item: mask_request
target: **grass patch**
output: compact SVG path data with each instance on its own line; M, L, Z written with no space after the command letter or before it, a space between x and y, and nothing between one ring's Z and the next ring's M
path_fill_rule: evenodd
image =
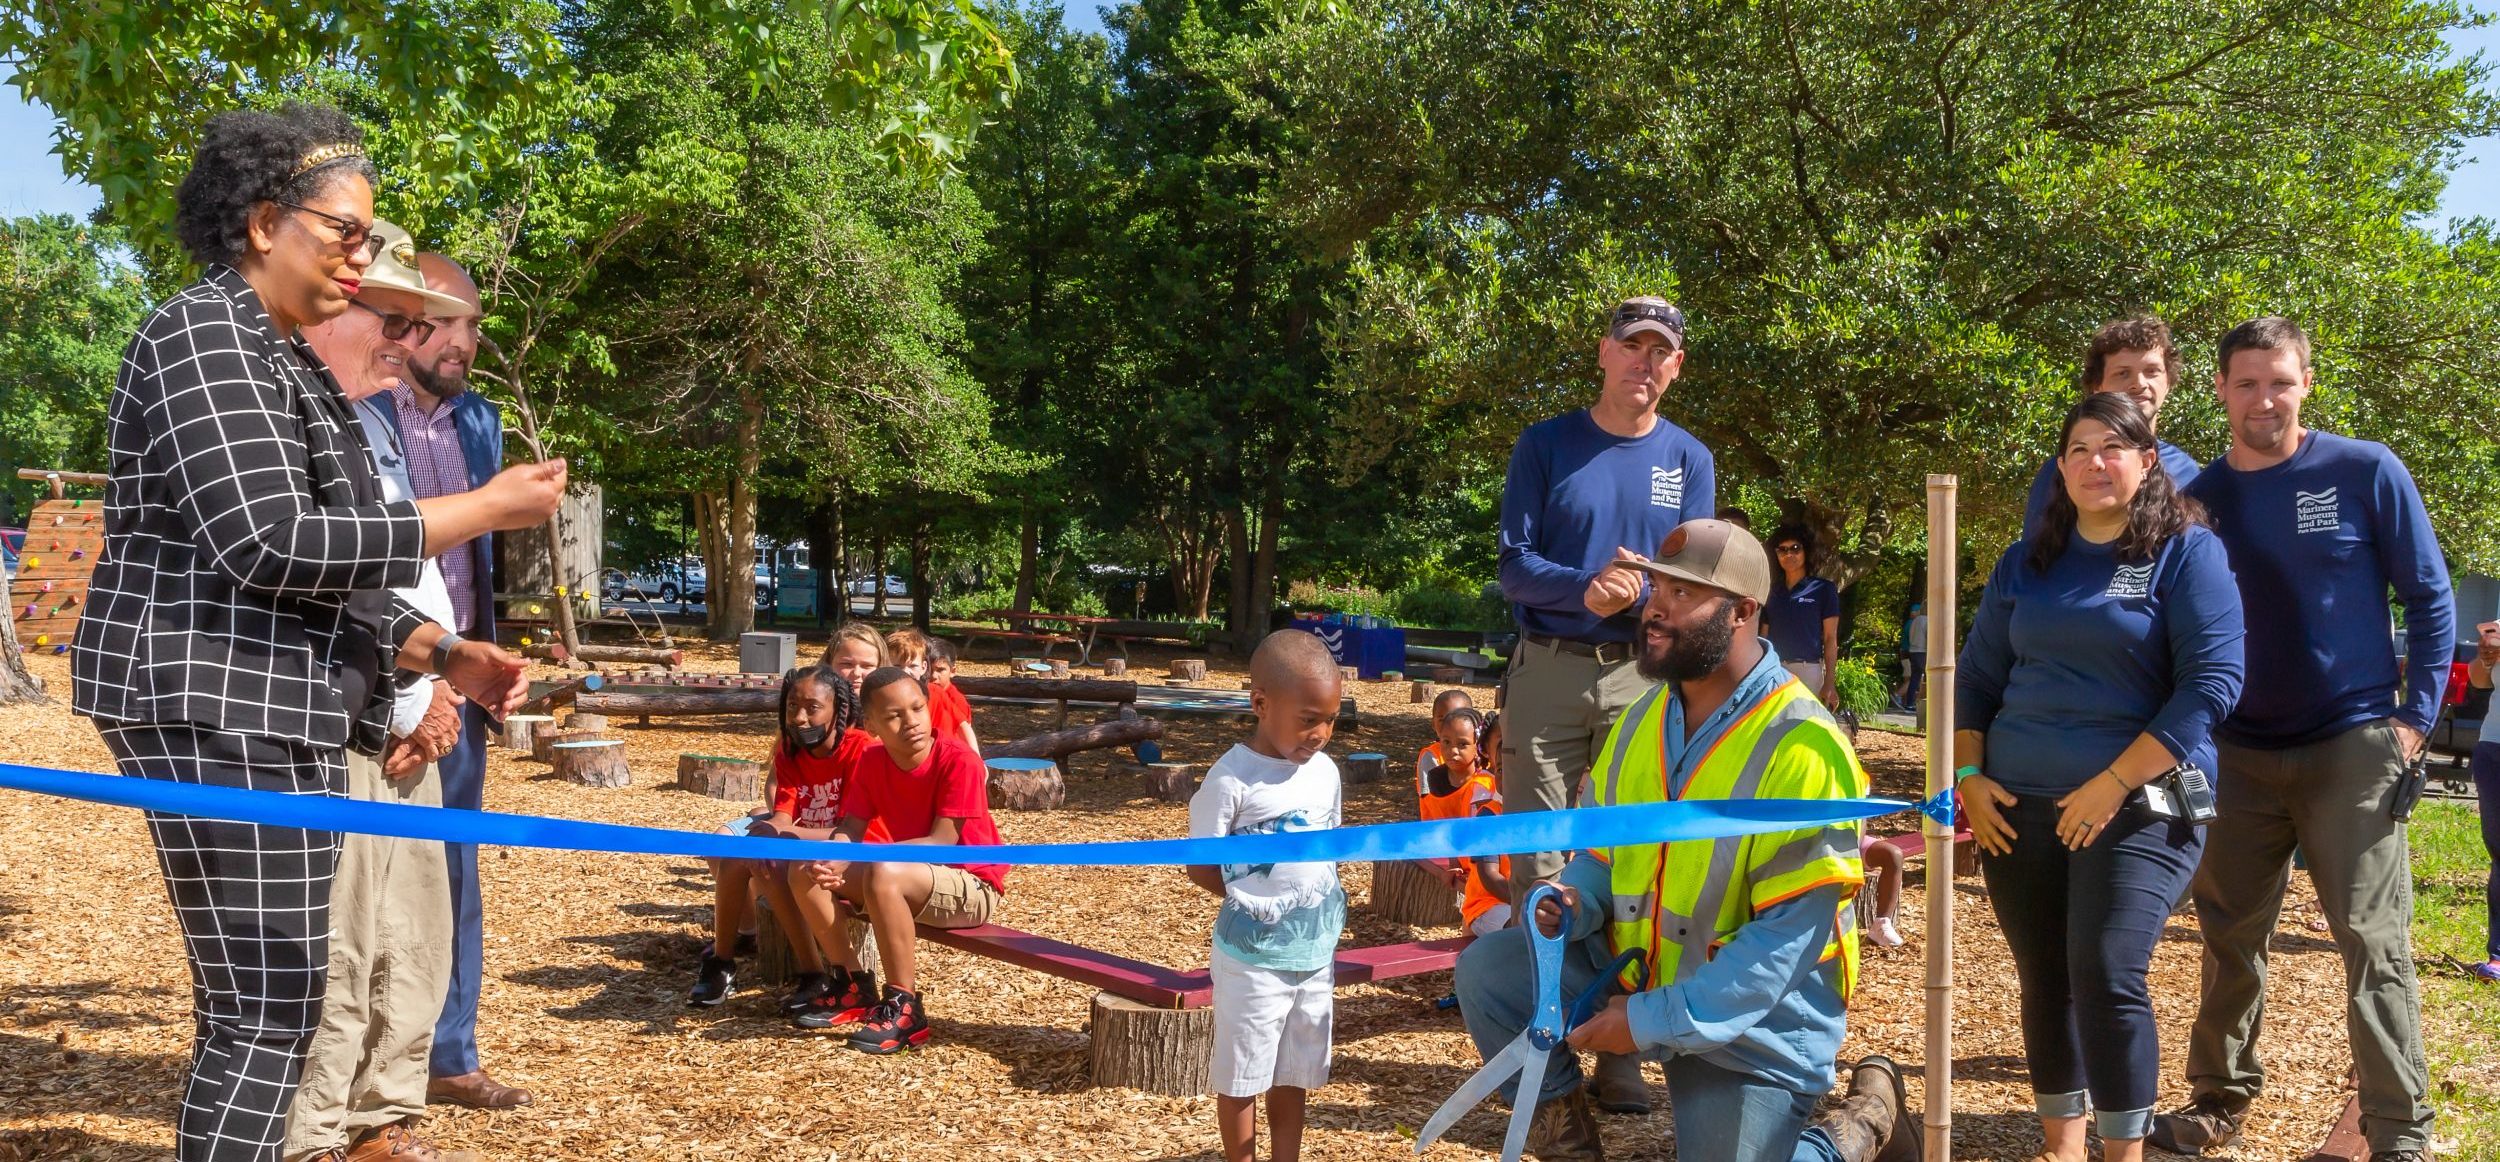
M2470 965L2485 959L2485 884L2490 862L2481 845L2478 816L2472 807L2456 802L2425 802L2417 812L2409 834L2415 877L2413 940L2416 957L2427 963L2423 978L2424 1030L2437 1123L2434 1136L2451 1144L2447 1153L2461 1157L2492 1157L2479 1150L2500 1151L2500 988L2435 968L2443 955Z

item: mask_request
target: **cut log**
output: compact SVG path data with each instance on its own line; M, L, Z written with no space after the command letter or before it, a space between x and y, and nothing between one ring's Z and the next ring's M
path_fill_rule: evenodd
M1417 704L1426 704L1431 702L1434 697L1432 683L1425 681L1418 680L1410 683L1410 703Z
M1446 685L1464 684L1469 672L1460 666L1435 666L1429 673L1432 681Z
M1190 801L1197 786L1197 767L1193 764L1169 762L1147 763L1146 777L1150 792L1160 801L1179 803Z
M1176 680L1190 682L1205 681L1207 673L1207 662L1203 659L1189 658L1175 660L1172 666L1171 677Z
M1065 802L1064 781L1055 762L1038 758L1006 758L988 763L988 789L992 808L1021 811L1050 810L1063 806Z
M578 738L554 743L551 748L551 764L555 773L579 785L604 788L624 787L630 784L630 770L627 763L624 743L620 739Z
M1123 676L1127 673L1128 665L1126 658L1115 658L1107 659L1103 664L1103 671L1105 676L1114 678Z
M672 669L682 666L684 652L680 650L618 645L584 644L571 651L569 656L585 662L615 664L654 665ZM529 657L555 661L565 661L568 655L562 646L552 644L534 644L523 648L522 653Z
M1392 684L1406 680L1406 674L1400 670L1383 670L1380 675L1378 680Z
M580 693L599 691L607 681L603 676L594 673L562 684L523 704L518 713L530 715L545 715L558 708L569 706Z
M1346 683L1352 683L1360 680L1360 673L1358 668L1354 666L1340 666L1341 680Z
M553 763L552 749L555 744L565 742L602 740L606 737L600 732L584 731L580 732L558 729L551 724L535 732L533 739L532 759L544 763Z
M1051 677L1055 679L1067 679L1071 677L1071 663L1065 659L1053 659L1048 662Z
M778 692L772 689L713 688L647 692L616 691L579 695L574 702L578 710L617 717L640 716L690 716L776 713Z
M1158 718L1123 719L1053 731L1017 740L989 744L982 748L983 758L1040 758L1059 759L1084 750L1130 745L1163 737L1164 725Z
M1060 679L1031 676L1000 677L960 675L954 679L957 689L969 698L1013 698L1043 700L1060 700L1122 704L1136 702L1138 686L1134 681L1121 680L1064 678Z
M1390 922L1422 927L1457 927L1461 922L1460 893L1444 879L1410 861L1381 861L1372 863L1371 909L1374 915Z
M554 729L553 717L542 713L526 713L507 716L503 721L505 747L512 750L534 752L534 734L539 728Z
M676 788L720 799L751 803L761 798L766 775L766 766L759 761L697 754L681 754L678 760Z
M609 729L609 723L606 715L576 711L566 719L565 730L603 732Z
M1365 784L1379 782L1387 776L1387 760L1385 755L1374 752L1359 752L1348 755L1343 770L1343 781L1349 784Z
M1164 1095L1187 1097L1208 1092L1214 1030L1214 1008L1169 1009L1152 1007L1106 992L1098 992L1091 1003L1090 1079L1098 1086L1131 1088Z
M754 901L756 924L756 977L762 984L772 987L786 986L794 981L797 971L789 937L763 897ZM880 971L873 931L867 923L854 917L844 920L845 933L860 964Z

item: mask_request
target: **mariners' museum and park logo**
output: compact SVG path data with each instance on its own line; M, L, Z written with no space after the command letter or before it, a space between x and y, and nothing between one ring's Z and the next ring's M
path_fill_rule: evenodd
M1671 471L1660 467L1653 466L1650 477L1650 501L1654 506L1680 508L1683 500L1685 470L1680 467Z

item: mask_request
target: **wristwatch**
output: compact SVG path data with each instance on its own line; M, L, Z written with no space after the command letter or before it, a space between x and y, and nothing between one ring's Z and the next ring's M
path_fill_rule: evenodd
M447 631L438 640L430 656L430 664L434 673L438 675L446 673L453 651L466 641L456 633Z

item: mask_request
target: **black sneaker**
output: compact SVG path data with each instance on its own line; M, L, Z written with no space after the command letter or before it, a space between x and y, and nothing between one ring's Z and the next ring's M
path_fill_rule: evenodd
M2370 1156L2370 1162L2429 1162L2429 1154L2420 1150L2408 1148L2373 1152Z
M854 1050L877 1055L891 1054L923 1044L932 1034L919 994L888 987L885 999L868 1018L865 1024L851 1034L847 1044Z
M874 973L865 970L848 971L837 968L835 972L842 975L837 986L791 1014L794 1024L803 1029L819 1030L857 1023L869 1016L876 1005L878 994Z
M2171 1153L2194 1157L2206 1150L2228 1146L2238 1139L2246 1107L2233 1111L2221 1096L2202 1094L2181 1110L2155 1117L2146 1138L2148 1144Z
M689 1005L696 1007L712 1007L721 1004L734 990L734 961L707 954L702 956L697 979L689 998Z
M792 990L782 999L781 1008L785 1015L794 1015L804 1010L837 987L833 977L825 973L799 973L795 979Z

